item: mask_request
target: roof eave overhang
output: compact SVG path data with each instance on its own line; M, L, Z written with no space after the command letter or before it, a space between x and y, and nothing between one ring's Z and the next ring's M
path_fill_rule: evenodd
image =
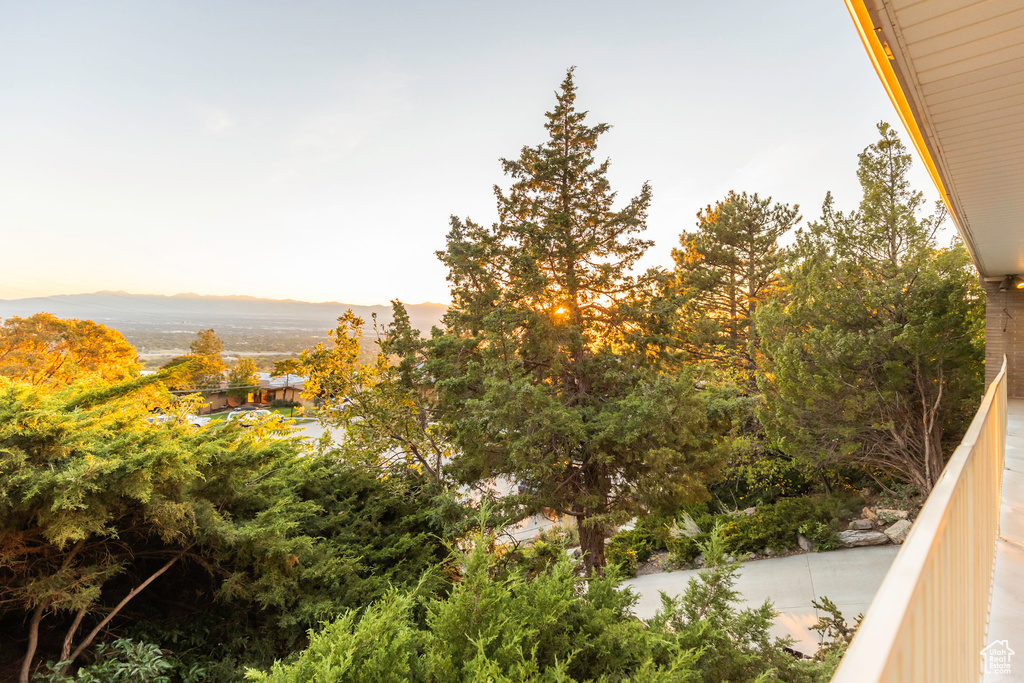
M848 10L878 75L952 219L978 272L986 279L1002 279L1002 274L988 273L976 250L968 222L949 181L949 173L945 170L926 117L921 114L924 110L916 96L917 86L906 74L913 72L906 67L898 27L887 16L885 7L871 0L844 0Z

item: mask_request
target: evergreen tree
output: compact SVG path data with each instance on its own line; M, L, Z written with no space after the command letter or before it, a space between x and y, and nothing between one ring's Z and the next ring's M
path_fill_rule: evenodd
M228 395L244 401L250 393L258 391L259 381L257 364L250 358L240 358L228 374L228 384L229 388Z
M755 326L751 323L759 305L778 294L782 269L787 257L786 250L778 246L778 239L799 221L798 207L778 203L772 204L772 199L730 191L726 198L697 213L697 231L680 235L680 247L671 252L676 265L670 289L681 301L679 338L691 359L725 361L752 381L758 345Z
M775 304L764 308L757 316L757 327L764 340L765 357L758 380L768 402L762 418L781 450L820 464L857 463L870 474L885 473L927 494L937 481L952 446L959 440L976 406L983 383L983 293L961 245L939 250L934 233L943 216L941 208L929 218L918 217L924 203L922 194L911 189L906 176L912 159L891 127L879 124L880 139L859 155L858 177L864 194L858 210L845 214L836 210L831 195L826 197L821 219L797 235L798 264L787 277L791 295L788 305Z
M587 569L605 566L604 541L609 527L658 504L674 505L706 495L701 481L714 462L701 440L705 416L691 376L685 372L673 377L658 373L660 358L636 338L650 309L657 272L631 273L650 242L640 239L652 193L647 185L619 210L607 178L609 161L595 161L596 141L610 126L585 124L586 113L575 109L576 90L570 68L545 125L549 139L536 147L524 147L518 159L501 161L504 171L514 180L508 193L495 186L499 219L490 229L453 217L446 250L438 255L448 267L453 303L445 319L447 334L433 338L430 370L442 395L448 421L462 454L455 463L460 476L468 481L502 475L525 484L527 511L545 507L577 518Z

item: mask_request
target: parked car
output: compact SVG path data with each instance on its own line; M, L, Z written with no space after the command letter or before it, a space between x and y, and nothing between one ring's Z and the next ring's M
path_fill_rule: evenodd
M212 418L199 416L192 414L186 414L183 420L188 424L195 427L201 427L206 425L210 422Z
M281 416L266 409L247 410L237 409L230 412L226 418L228 422L237 421L243 426L250 426L264 420L275 419L278 421L284 420Z

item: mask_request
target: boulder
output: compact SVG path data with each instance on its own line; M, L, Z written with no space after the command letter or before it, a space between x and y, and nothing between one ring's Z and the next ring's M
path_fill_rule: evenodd
M874 523L878 520L878 515L869 507L864 507L862 510L862 518L870 521Z
M809 552L813 550L813 545L809 539L802 534L798 534L797 539L798 545L801 550Z
M767 557L773 557L776 553L774 549L769 547L767 547L762 550L762 555L766 556Z
M754 515L756 511L756 507L750 507L748 508L747 508L742 511L744 515L749 517L750 516Z
M884 530L884 534L891 540L891 542L898 545L903 543L907 536L911 527L911 523L905 519L901 519L896 522L890 527Z
M730 555L725 557L725 562L731 564L736 562L737 561L735 557Z
M889 539L883 532L865 530L849 530L838 533L839 539L843 546L848 547L856 547L888 544Z
M751 560L755 560L757 557L756 553L751 552L746 555L745 559L749 561Z
M873 528L873 524L870 520L864 519L855 519L850 522L849 528L853 530L869 530Z
M890 522L898 520L903 520L908 519L909 514L906 510L890 509L878 509L877 512L878 516L882 519Z
M695 568L700 568L704 566L705 560L702 554L700 554L691 562Z

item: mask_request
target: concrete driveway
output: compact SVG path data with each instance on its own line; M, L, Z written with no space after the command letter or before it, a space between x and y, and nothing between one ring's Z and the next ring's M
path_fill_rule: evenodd
M740 606L756 607L769 598L778 612L772 632L777 637L790 635L796 642L794 648L806 654L812 654L818 647L816 634L808 629L817 623L819 614L812 606L812 600L828 597L838 606L849 623L866 611L898 551L898 546L887 545L790 556L742 563L735 587L744 602ZM675 596L684 592L690 579L696 577L700 570L684 570L636 577L623 583L641 598L633 611L641 619L651 618L661 606L660 592Z

